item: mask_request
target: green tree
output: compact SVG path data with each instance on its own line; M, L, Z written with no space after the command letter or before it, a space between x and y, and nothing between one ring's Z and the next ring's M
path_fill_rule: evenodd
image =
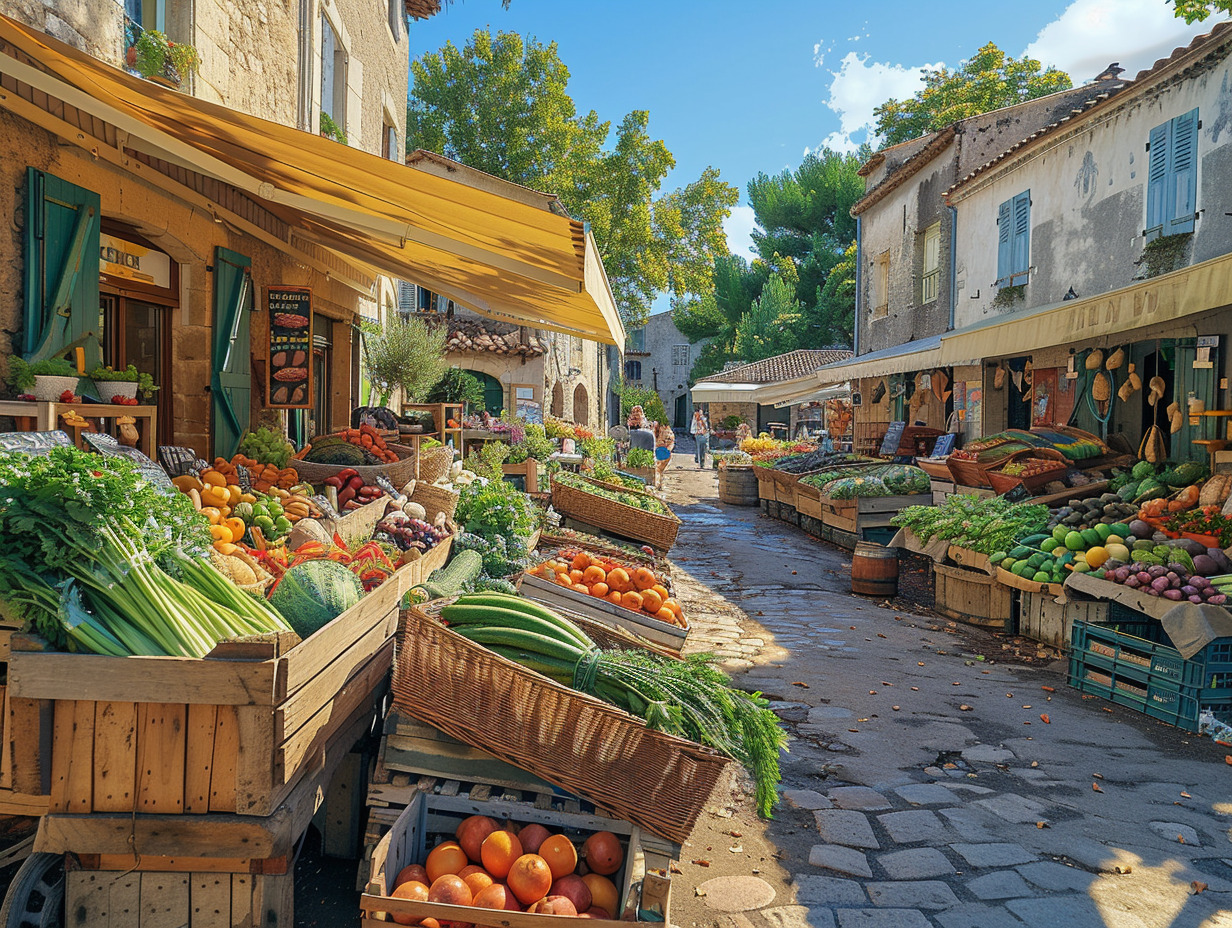
M475 414L485 409L485 391L480 381L472 374L459 368L450 367L430 389L425 398L426 403L462 403L466 405L468 413Z
M1200 21L1204 21L1213 13L1232 14L1232 0L1168 0L1175 6L1175 15L1190 24Z
M445 352L446 330L445 326L429 326L419 319L404 320L397 316L388 320L384 325L366 322L362 324L365 373L373 389L378 392L380 405L386 405L395 389L402 388L404 402L418 402L441 377L446 369Z
M407 110L407 146L435 151L506 180L558 194L566 207L578 218L590 223L612 289L627 325L642 324L657 294L668 292L678 302L711 289L713 258L728 251L722 224L739 198L737 189L721 180L714 167L679 189L664 192L661 186L676 162L665 144L648 133L649 113L638 110L627 114L615 128L592 111L580 114L568 90L569 73L554 43L543 44L516 34L477 30L463 49L450 43L411 62L412 85Z
M844 252L838 263L834 265L818 295L815 306L805 315L808 323L835 336L832 341L832 345L849 346L854 343L854 314L856 289L857 244L853 241Z
M1039 61L1025 56L1015 60L990 41L953 72L945 68L924 71L923 77L924 87L906 100L890 99L873 111L877 121L875 132L883 139L883 146L891 146L938 130L959 120L1071 88L1071 79L1067 74L1051 66L1044 69Z
M736 327L733 348L740 361L755 361L788 352L800 347L803 315L800 304L795 298L793 285L777 273L769 278L758 299Z
M616 386L615 391L620 399L620 414L622 423L626 421L633 407L640 405L647 419L655 422L664 423L669 421L661 397L658 392L649 387L643 387L627 384L623 380Z

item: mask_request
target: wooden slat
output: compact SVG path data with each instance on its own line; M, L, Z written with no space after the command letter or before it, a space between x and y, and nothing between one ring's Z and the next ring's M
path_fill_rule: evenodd
M230 874L222 874L215 872L195 872L190 875L190 911L192 928L231 928L232 878Z
M95 704L94 758L93 769L93 810L103 812L132 811L136 779L137 707L135 703L121 702L100 702Z
M217 722L218 706L189 705L187 715L187 732L184 797L184 812L189 813L205 813L210 810L211 798L211 777Z
M94 757L95 702L76 701L69 769L67 782L68 802L65 811L87 812L93 810L93 765L87 760Z
M187 875L171 873L147 873L140 875L140 928L183 928L191 924L189 879Z
M272 709L260 706L236 708L238 739L235 784L235 811L245 814L263 815L272 810L271 801L275 786L283 781L280 772L275 769L275 756L271 756L274 721Z
M118 928L122 926L135 926L139 925L141 875L137 874L98 873L89 871L69 870L66 874L65 911L70 914L67 923L77 925L104 928Z
M47 795L33 795L11 791L0 791L0 815L16 815L38 817L47 814L49 810L49 800Z
M293 873L279 876L262 876L254 877L253 890L253 924L262 928L294 928L294 878ZM238 924L245 924L241 917Z
M127 855L132 867L134 850L141 855L172 857L193 856L232 859L239 853L258 859L274 858L293 851L290 812L281 811L272 816L262 817L218 813L207 818L177 814L49 814L40 821L35 846L36 852Z
M491 786L484 783L476 783L469 791L469 798L473 801L485 801L491 796Z
M225 705L272 705L277 661L246 662L164 657L113 657L55 652L32 652L13 650L9 665L9 685L14 688L14 695L35 699L60 699L67 695L97 701L137 701Z
M137 709L137 810L147 813L182 813L184 804L187 706L178 704L164 703L140 703Z
M231 924L237 926L251 926L255 928L260 924L259 915L254 919L254 881L259 878L245 874L234 874L231 879Z
M444 905L439 903L417 902L390 897L365 894L360 896L360 910L366 913L384 912L394 914L411 916L415 919L430 917L435 918L443 924L446 920L492 928L545 928L565 916L549 916L520 912L481 909L465 906ZM606 919L590 919L587 928L628 928L628 922Z
M236 812L236 774L239 745L239 736L237 708L229 706L217 706L209 786L210 792L209 812Z
M137 861L130 854L82 854L76 855L82 869L102 871L170 872L185 873L237 873L254 874L265 873L278 874L288 872L290 859L286 856L268 859L249 859L245 858L168 856L141 855Z
M79 703L73 700L63 700L55 703L52 749L51 785L49 807L54 811L89 811L89 805L70 809L73 782L79 782L81 768L91 768L93 760L92 749L87 749L83 755L74 756L75 730ZM92 718L93 704L84 704L89 706ZM87 797L91 791L87 788Z
M440 795L446 797L456 796L458 794L460 787L459 781L455 780L447 780L440 790Z
M8 686L0 686L0 790L12 790L12 749L6 734L9 714L8 691Z

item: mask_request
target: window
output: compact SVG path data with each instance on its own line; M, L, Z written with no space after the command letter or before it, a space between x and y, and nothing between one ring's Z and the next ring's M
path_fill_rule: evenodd
M935 301L938 296L940 273L940 241L941 235L940 224L938 221L924 231L922 246L922 266L920 299L923 305Z
M398 143L398 135L396 126L386 123L383 125L382 140L382 157L396 162L401 162L405 159Z
M873 273L870 286L870 300L873 318L882 318L888 316L888 291L890 259L888 249L874 259Z
M1148 241L1159 236L1191 232L1195 229L1197 150L1199 122L1197 108L1151 129L1149 136L1146 225L1144 233Z
M1002 203L998 211L998 257L996 286L1004 287L1027 284L1030 263L1029 246L1030 218L1030 191L1027 190Z
M629 332L627 350L639 352L645 352L645 331L644 327L639 327Z
M632 382L637 382L641 380L642 374L642 365L640 361L632 360L625 360L625 380Z
M405 11L404 0L387 0L388 6L388 24L395 43L398 43L401 39L405 23Z
M675 345L672 349L672 362L674 366L687 366L690 362L690 345L687 344L683 345Z
M346 53L336 31L326 16L321 15L321 89L320 102L322 117L328 117L336 127L345 134L346 128L346 111L347 75Z
M124 0L125 14L130 21L148 30L166 31L166 0Z

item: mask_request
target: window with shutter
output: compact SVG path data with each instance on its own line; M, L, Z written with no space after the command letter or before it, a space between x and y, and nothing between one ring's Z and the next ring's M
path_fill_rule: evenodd
M998 211L998 253L996 286L1002 287L1022 285L1028 283L1030 262L1030 191L1027 190L1000 204Z
M1000 284L1008 279L1011 274L1012 252L1012 216L1013 200L1008 200L999 205L997 223L998 231L997 235L998 247L997 274L997 283Z
M921 302L925 304L936 300L938 295L940 270L940 223L935 223L924 232L922 248Z
M251 262L249 258L217 246L213 270L214 304L211 394L212 398L214 455L229 458L235 453L241 438L249 425L251 409L251 350L249 327L252 303Z
M1198 112L1196 108L1152 129L1149 134L1146 221L1144 233L1147 242L1160 236L1192 232L1195 228L1197 180Z

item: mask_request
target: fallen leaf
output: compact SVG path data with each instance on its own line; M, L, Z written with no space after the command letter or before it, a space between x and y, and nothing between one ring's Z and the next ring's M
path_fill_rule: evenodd
M796 686L803 688L809 688L809 684L801 681L794 681L790 684Z
M1232 766L1232 755L1226 755L1225 758L1225 763L1231 766Z
M730 831L726 833L730 836L738 838L743 836L743 833L738 831Z
M881 685L886 686L892 686L895 684L885 681L881 681Z
M853 728L849 728L848 731L852 733L858 733L859 729Z
M1039 766L1038 761L1032 761L1030 765L1031 768L1036 768Z
M848 627L852 630L855 630L856 628L856 626L850 626Z
M878 692L874 690L870 690L869 693L869 695L876 695L877 693Z
M881 633L877 633L877 637L884 639L888 638L887 637L886 635Z
M1178 833L1177 838L1178 843L1182 844L1186 843L1183 835L1179 834Z
M918 661L918 666L925 666L925 662L920 661L919 663Z
M959 707L960 711L973 711L973 707L969 705L965 704L961 704Z
M731 853L743 853L743 847L737 844L728 848Z
M1040 687L1044 691L1050 693L1055 693L1055 688L1050 686L1044 685Z
M1029 704L1026 704L1021 707L1024 709L1029 709L1033 707Z
M694 887L695 897L701 897L706 895L706 891L698 887Z
M1195 880L1190 882L1193 889L1193 894L1196 895L1200 894L1209 888L1207 883Z
M1116 865L1114 868L1114 872L1121 874L1128 874L1132 872L1132 866L1127 864L1122 865Z
M1217 739L1213 739L1215 744L1232 747L1232 743L1225 741Z
M981 673L986 675L991 673L991 671L985 670L984 669Z
M1045 821L1037 821L1036 824L1037 829L1045 829L1051 827L1049 823Z
M1102 793L1103 789L1099 785L1097 782L1093 782L1092 785L1093 791Z
M1192 798L1190 794L1189 793L1185 791L1181 791L1180 796L1187 799Z
M669 869L671 873L676 874L683 874L683 871L676 862L671 862Z
M1011 693L1007 693L1006 696L1008 698L1013 698L1013 694Z
M702 859L695 859L691 861L692 864L704 867L710 867L710 861Z
M914 686L913 685L910 689L913 691L919 691L919 688Z
M893 706L892 705L892 710L895 711L899 711L900 707L897 705Z
M1100 707L1104 710L1103 711L1107 712L1111 714L1113 710L1111 708L1105 707Z
M958 683L957 681L952 683L953 686L959 686L961 685L959 681Z
M1097 772L1092 774L1095 778L1100 779L1105 779L1103 775Z
M797 571L796 570L792 570L791 573L793 575L797 575Z
M859 723L867 722L868 718L866 717L864 718L858 718L857 721Z

